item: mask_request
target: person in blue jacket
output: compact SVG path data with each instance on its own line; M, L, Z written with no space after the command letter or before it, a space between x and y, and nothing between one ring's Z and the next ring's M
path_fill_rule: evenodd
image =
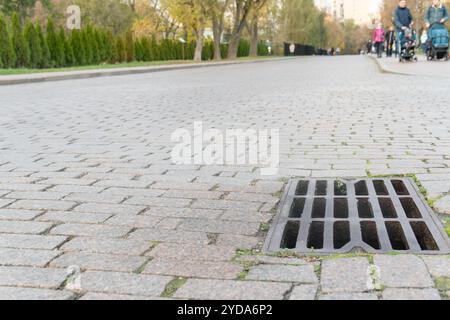
M448 11L446 7L442 4L441 0L433 0L433 4L430 6L426 12L425 19L426 27L429 28L434 24L439 23L443 24L448 21L449 17Z
M410 10L407 6L407 0L400 0L396 9L394 13L394 23L396 28L397 36L397 42L398 50L401 51L401 42L403 38L405 31L413 26L414 20Z

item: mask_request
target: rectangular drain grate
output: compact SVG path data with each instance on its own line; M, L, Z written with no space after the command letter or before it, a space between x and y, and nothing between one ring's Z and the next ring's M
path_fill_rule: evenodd
M394 178L389 179L338 180L330 179L291 180L283 196L279 214L276 218L267 238L264 248L266 252L275 252L281 250L291 250L301 253L310 253L325 254L354 252L383 253L393 252L431 254L450 254L450 245L449 240L438 218L424 200L415 184L409 178Z

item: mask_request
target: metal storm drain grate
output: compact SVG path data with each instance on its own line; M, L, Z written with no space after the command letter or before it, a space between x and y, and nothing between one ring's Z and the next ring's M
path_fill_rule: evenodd
M370 253L384 253L397 251L406 253L445 254L450 253L450 244L439 220L424 201L415 184L406 178L389 179L339 180L332 179L314 180L291 180L281 202L281 210L274 222L265 244L265 252L271 252L287 249L302 253L320 253L325 254L364 251Z

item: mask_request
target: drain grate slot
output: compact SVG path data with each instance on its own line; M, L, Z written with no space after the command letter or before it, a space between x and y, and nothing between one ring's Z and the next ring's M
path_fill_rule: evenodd
M377 195L382 196L388 196L389 194L388 190L383 180L376 180L373 182Z
M304 210L306 199L304 198L295 198L293 202L289 216L291 218L293 218L298 219L302 217Z
M357 180L329 179L291 180L284 194L280 213L270 231L264 247L266 252L275 252L281 249L292 250L301 253L315 253L322 254L347 253L357 248L370 253L384 253L395 251L406 253L433 254L450 254L450 244L441 224L427 204L422 198L417 188L411 180L406 178L384 179L377 178Z
M282 249L295 249L299 233L300 226L300 222L296 221L290 221L286 224L282 239L281 246Z
M326 196L327 194L327 181L326 181L321 180L316 182L316 190L315 192L316 196Z
M347 187L345 183L341 181L335 181L334 185L335 195L336 196L346 196L347 194Z
M377 231L377 227L375 222L371 221L364 221L362 222L361 223L361 228L362 238L363 242L364 242L376 250L379 250L381 247Z
M308 243L307 247L310 249L322 249L324 244L324 222L313 222L310 227L309 232L308 239Z
M348 200L345 198L337 198L335 199L334 200L334 217L338 219L345 219L349 217L349 213Z
M436 243L432 235L427 226L424 222L411 222L411 226L416 237L422 250L427 251L431 250L432 251L439 250L439 248Z
M306 196L307 194L309 183L309 181L306 181L302 180L304 181L299 181L298 185L296 189L296 195L299 196Z
M409 249L408 243L405 236L403 229L400 223L401 222L386 222L386 226L390 241L393 249L395 250L404 251Z
M407 217L411 219L420 219L423 217L422 216L417 206L412 198L404 198L400 199L401 203Z
M333 233L333 237L334 249L341 249L351 241L350 232L350 223L347 221L339 221L334 223Z
M372 206L368 198L359 198L358 201L358 209L359 217L362 219L370 219L374 218L374 214L373 211Z
M393 219L398 218L398 216L393 203L391 199L389 198L379 198L379 204L384 218L387 219Z
M326 199L324 198L316 198L314 201L313 205L312 214L312 218L317 219L321 219L325 218L326 212Z
M403 181L399 180L391 180L392 184L397 194L397 195L401 196L405 196L410 195L408 190L405 185Z

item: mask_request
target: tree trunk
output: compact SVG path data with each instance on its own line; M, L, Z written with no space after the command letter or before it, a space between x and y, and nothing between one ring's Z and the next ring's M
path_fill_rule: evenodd
M195 62L201 62L202 60L202 54L204 42L204 30L202 29L196 32L196 45L194 59Z
M253 18L253 20L251 23L251 38L250 53L250 57L257 57L258 55L258 39L259 41L258 34L258 18L256 14Z
M228 59L236 59L238 54L238 50L242 32L246 24L247 19L250 12L252 8L252 2L247 2L243 3L240 1L236 1L236 9L234 21L233 30L231 38L229 45L228 55Z
M222 59L221 52L221 39L222 31L221 24L218 20L217 16L213 15L212 19L213 27L214 47L214 60L220 60Z

